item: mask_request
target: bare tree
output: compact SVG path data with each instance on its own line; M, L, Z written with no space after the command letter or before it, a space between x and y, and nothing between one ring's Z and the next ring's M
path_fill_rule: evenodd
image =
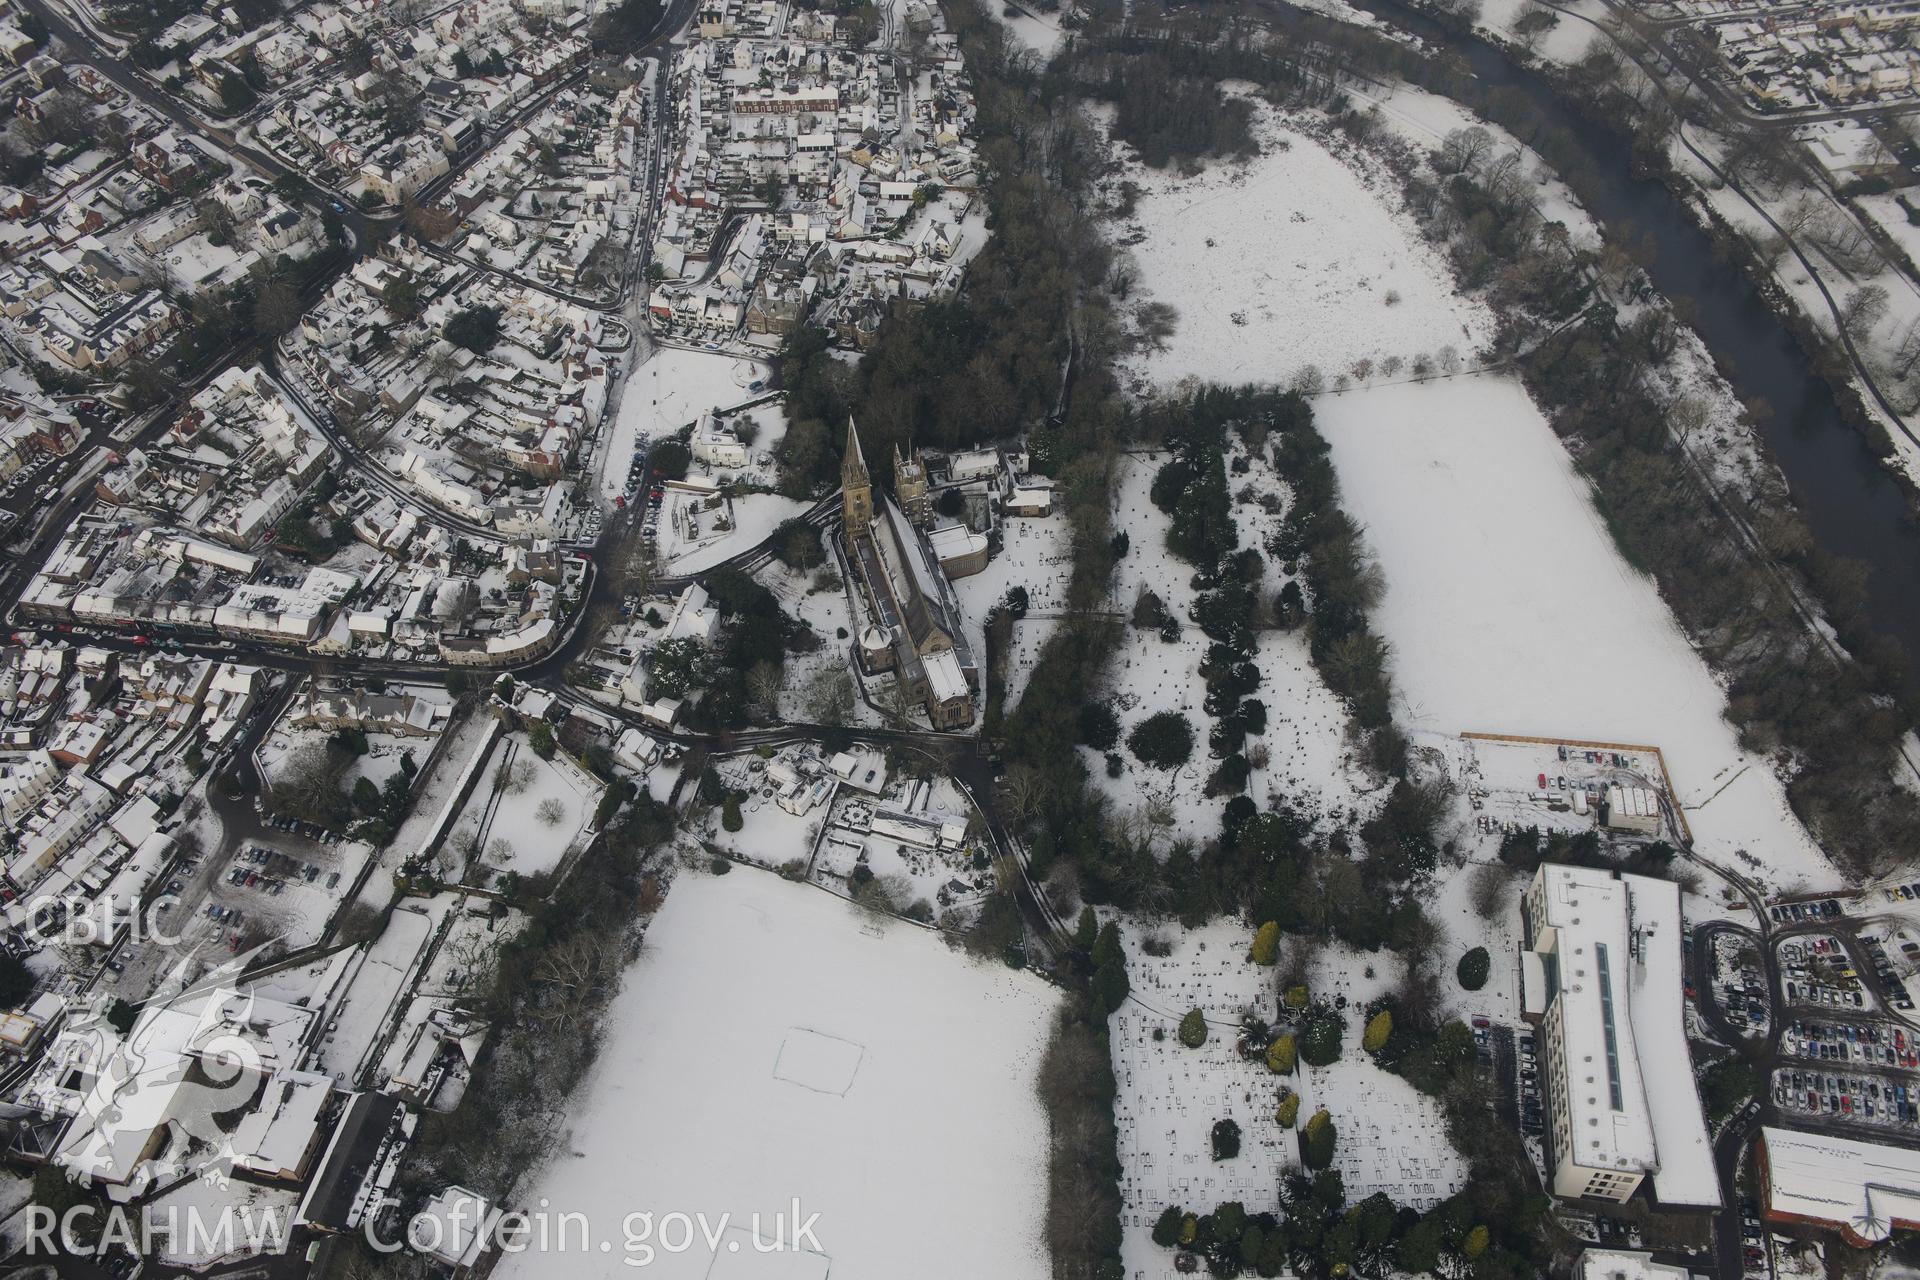
M1887 312L1889 301L1887 290L1878 284L1868 284L1852 291L1845 299L1840 309L1840 325L1844 332L1856 342L1864 341Z
M1475 126L1451 131L1444 138L1434 157L1435 168L1446 174L1462 174L1472 172L1494 147L1493 135L1484 127Z
M1468 888L1471 905L1478 915L1486 919L1492 919L1503 905L1512 880L1512 873L1505 865L1497 862L1476 864L1470 875Z
M851 676L843 667L835 666L821 671L814 676L807 686L806 701L808 713L815 722L824 725L844 725L854 710L855 692Z
M341 783L347 762L331 753L324 744L313 744L296 751L277 772L270 786L272 805L276 811L308 821L328 825L339 817L344 805Z
M545 826L557 826L565 815L565 806L557 797L547 797L540 802L535 811L537 819Z
M1167 341L1177 332L1179 317L1177 309L1170 304L1162 301L1148 301L1138 305L1134 312L1141 344L1156 351L1165 351Z
M1904 380L1911 376L1916 366L1920 364L1920 317L1909 323L1902 336L1898 346L1894 362L1894 371L1897 377Z
M753 701L770 717L777 717L780 693L783 687L782 669L774 663L764 661L754 665L748 674L748 690Z

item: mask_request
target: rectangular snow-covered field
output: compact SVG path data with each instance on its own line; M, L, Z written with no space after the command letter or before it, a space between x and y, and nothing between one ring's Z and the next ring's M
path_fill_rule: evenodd
M1128 163L1124 175L1143 189L1123 239L1137 263L1143 294L1180 311L1178 329L1164 345L1129 362L1145 380L1165 386L1187 375L1222 383L1283 382L1303 364L1317 365L1328 380L1366 361L1438 355L1449 346L1464 358L1488 343L1494 328L1487 308L1457 295L1447 268L1400 207L1396 183L1383 171L1356 172L1313 137L1290 125L1271 107L1255 98L1254 134L1263 152L1246 162L1214 162L1195 177Z
M1387 582L1375 625L1392 646L1398 720L1409 729L1451 734L1466 730L1650 743L1661 747L1700 853L1737 867L1737 849L1758 857L1777 886L1829 882L1838 878L1787 807L1783 789L1762 759L1743 753L1724 714L1725 696L1654 588L1621 558L1559 440L1517 381L1482 375L1322 396L1315 402L1319 425L1330 441L1347 508L1365 526Z
M966 960L928 931L875 919L815 888L744 868L720 877L690 872L678 876L612 1009L595 1073L568 1111L574 1125L557 1160L519 1193L524 1203L588 1215L594 1238L612 1241L612 1250L510 1256L501 1277L630 1276L620 1225L633 1212L729 1215L733 1232L719 1248L657 1255L643 1273L668 1279L947 1275L1017 1280L1049 1274L1041 1226L1046 1200L1046 1126L1033 1086L1056 997L1038 977ZM757 1210L764 1238L797 1197L824 1254L756 1254L745 1244Z

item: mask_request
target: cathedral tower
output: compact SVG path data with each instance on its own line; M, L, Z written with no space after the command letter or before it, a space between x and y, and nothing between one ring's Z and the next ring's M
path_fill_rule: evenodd
M842 469L843 509L843 533L846 538L852 539L868 531L872 524L874 511L870 476L865 463L854 422L849 418L846 447Z
M931 526L933 514L932 502L929 493L927 472L920 454L910 447L909 452L904 459L896 443L893 459L894 495L902 511L914 525L923 528Z

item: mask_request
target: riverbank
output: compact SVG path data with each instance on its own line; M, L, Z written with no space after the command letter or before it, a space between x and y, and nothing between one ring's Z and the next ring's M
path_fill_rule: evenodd
M1855 338L1848 319L1852 291L1873 281L1828 279L1818 263L1827 260L1819 248L1804 243L1806 218L1801 212L1784 213L1729 172L1719 143L1693 140L1665 76L1668 66L1658 54L1633 48L1583 5L1543 2L1545 10L1561 16L1556 41L1533 49L1498 27L1467 25L1450 11L1427 0L1368 0L1380 21L1399 21L1413 37L1466 56L1482 76L1485 59L1473 56L1476 43L1506 62L1508 71L1539 78L1564 110L1631 147L1636 178L1659 181L1689 211L1712 242L1716 261L1736 263L1762 302L1795 341L1812 374L1823 383L1843 424L1858 434L1901 491L1911 513L1920 510L1920 440L1876 377L1871 323ZM1619 74L1635 77L1629 91L1599 96L1578 81L1581 71L1563 29L1576 24L1590 35L1589 48L1607 48L1619 64ZM1662 147L1650 146L1650 136L1635 132L1635 115L1610 109L1621 98L1637 101L1658 94L1677 123ZM1880 328L1891 329L1920 321L1920 290L1904 277ZM1805 188L1850 222L1859 222L1852 210L1809 183ZM1895 273L1884 239L1863 223L1862 239L1874 239L1887 272Z
M1778 470L1813 542L1812 558L1831 612L1858 619L1846 627L1849 650L1885 662L1883 636L1897 646L1901 688L1920 692L1920 546L1911 494L1867 437L1856 392L1841 378L1841 391L1806 352L1811 333L1796 331L1782 313L1792 309L1766 274L1742 269L1741 255L1752 252L1742 237L1724 230L1717 239L1684 176L1663 172L1665 147L1641 148L1618 116L1596 117L1596 95L1573 95L1562 71L1524 66L1482 36L1454 29L1398 0L1366 0L1365 8L1463 63L1470 75L1452 86L1525 122L1524 127L1550 139L1542 155L1567 178L1590 213L1646 272L1649 283L1701 338L1742 403L1751 408L1771 465ZM1846 560L1860 565L1865 573L1838 570Z

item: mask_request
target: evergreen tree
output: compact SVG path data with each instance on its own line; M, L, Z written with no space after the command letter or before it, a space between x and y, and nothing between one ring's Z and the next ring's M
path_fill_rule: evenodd
M1273 921L1268 921L1259 926L1250 949L1249 957L1252 962L1264 966L1273 966L1277 960L1280 934L1278 924Z
M1196 1007L1188 1012L1180 1022L1178 1032L1180 1043L1191 1049L1197 1049L1205 1043L1208 1037L1208 1028L1202 1011Z
M1269 1045L1265 1056L1268 1069L1277 1074L1290 1074L1297 1069L1297 1052L1293 1036L1289 1034L1282 1034Z
M1084 906L1077 921L1074 943L1076 949L1090 953L1096 940L1099 926L1095 912L1091 906Z
M1393 1022L1391 1011L1383 1008L1368 1022L1363 1033L1362 1047L1366 1052L1377 1053L1385 1046L1393 1030Z
M1400 1269L1407 1272L1432 1272L1439 1264L1442 1241L1442 1234L1438 1223L1430 1217L1414 1225L1400 1240L1396 1249L1396 1260Z
M1487 981L1490 973L1490 955L1485 947L1475 947L1464 954L1457 966L1457 978L1464 989L1472 991L1481 989Z
M1331 1164L1336 1142L1336 1130L1328 1112L1323 1108L1314 1113L1305 1127L1303 1161L1307 1169L1324 1170Z

